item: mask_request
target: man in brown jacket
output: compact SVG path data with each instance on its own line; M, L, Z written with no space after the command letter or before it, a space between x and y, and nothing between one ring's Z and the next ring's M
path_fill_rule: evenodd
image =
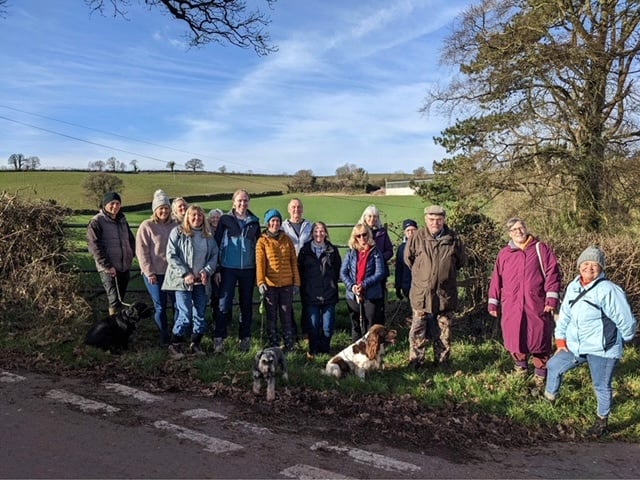
M467 264L464 245L455 232L448 227L445 222L446 211L440 206L434 205L424 209L426 228L416 231L408 241L404 254L404 261L411 270L412 280L409 296L413 312L412 323L409 335L410 345L409 364L417 370L424 366L427 337L432 340L434 347L434 361L436 365L448 363L451 347L451 325L457 305L457 271Z

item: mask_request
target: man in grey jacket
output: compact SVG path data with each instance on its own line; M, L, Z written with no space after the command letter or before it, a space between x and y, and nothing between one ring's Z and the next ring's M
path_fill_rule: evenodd
M312 239L312 223L303 218L303 205L300 199L296 198L292 198L289 202L288 207L289 218L282 222L281 229L293 242L296 254L298 255L303 245ZM308 313L305 304L301 302L301 317L300 322L301 326L300 330L303 336L308 334ZM293 332L294 337L298 338L298 329L295 320L293 322Z

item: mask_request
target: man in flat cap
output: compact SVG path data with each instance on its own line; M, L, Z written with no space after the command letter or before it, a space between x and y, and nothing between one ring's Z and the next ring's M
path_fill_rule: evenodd
M457 305L457 271L467 263L464 246L458 235L445 224L446 212L441 206L433 205L424 209L426 227L415 232L408 241L404 253L404 262L411 269L412 279L409 297L413 312L412 323L409 335L410 344L409 365L416 369L424 367L427 338L432 340L434 348L434 365L448 364L451 347L451 325Z

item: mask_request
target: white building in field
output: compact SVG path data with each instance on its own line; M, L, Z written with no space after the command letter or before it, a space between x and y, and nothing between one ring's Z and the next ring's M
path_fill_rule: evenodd
M412 182L415 184L420 184L432 181L432 177L430 176L427 178L409 180L405 180L389 181L385 180L385 195L392 196L405 196L414 195L415 191L411 188L410 183Z

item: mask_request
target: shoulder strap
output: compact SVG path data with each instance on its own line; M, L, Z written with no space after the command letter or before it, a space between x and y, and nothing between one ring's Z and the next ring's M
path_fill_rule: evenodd
M586 293L592 289L599 283L606 279L603 277L598 279L597 279L590 288L586 289L585 289L577 295L574 299L569 301L569 306L571 307L581 299Z
M542 261L540 249L540 242L536 242L536 247L535 245L536 251L540 265L541 271L544 278L546 279L546 274L544 266Z

